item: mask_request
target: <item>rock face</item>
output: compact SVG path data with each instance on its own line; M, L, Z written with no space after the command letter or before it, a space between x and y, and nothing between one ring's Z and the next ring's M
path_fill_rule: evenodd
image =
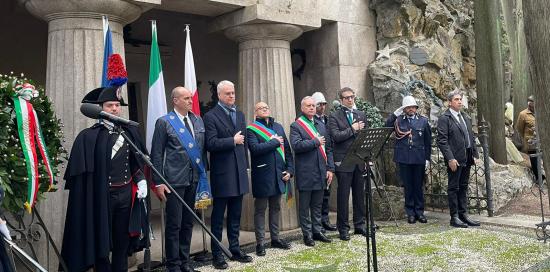
M402 96L412 91L417 101L426 105L426 111L421 113L436 118L441 110L442 106L434 107L430 106L446 100L445 96L448 92L458 88L466 92L470 112L474 113L473 109L476 103L475 88L475 74L473 18L473 2L461 0L377 0L371 2L371 8L377 12L377 35L378 49L388 46L391 52L388 59L385 55L379 57L369 65L368 72L372 80L375 103L383 112L390 113L400 106ZM421 80L429 85L434 95L430 95L426 89L417 87L407 90L407 83L413 80Z

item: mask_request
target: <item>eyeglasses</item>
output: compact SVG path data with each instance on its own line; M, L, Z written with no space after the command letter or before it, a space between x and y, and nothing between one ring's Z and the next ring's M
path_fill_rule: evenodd
M349 95L351 96L342 97L342 100L351 100L355 99L356 96L354 95Z
M265 107L260 107L256 109L258 111L269 110L269 107L267 106L263 106Z

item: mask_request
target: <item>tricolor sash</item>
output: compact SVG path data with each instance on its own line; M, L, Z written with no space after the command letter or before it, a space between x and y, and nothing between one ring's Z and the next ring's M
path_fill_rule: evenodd
M197 191L195 199L195 209L205 209L212 203L212 196L205 169L202 159L202 151L193 138L191 133L185 127L183 123L177 115L173 111L162 117L168 121L175 130L178 136L179 141L185 149L195 169L199 170L199 182L197 186Z
M246 127L261 137L266 141L270 141L272 136L276 135L276 132L275 132L267 127L261 123L257 121L253 123ZM276 149L278 153L285 162L284 144L280 144L280 146Z
M304 116L302 114L296 121L296 123L302 127L311 138L311 139L315 139L316 137L320 135L313 123ZM319 150L325 160L326 162L327 160L327 156L325 150L325 146L323 145L319 145Z

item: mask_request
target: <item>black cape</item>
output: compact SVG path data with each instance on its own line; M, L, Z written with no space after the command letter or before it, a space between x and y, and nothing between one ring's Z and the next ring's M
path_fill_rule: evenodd
M69 271L85 271L93 267L97 259L109 258L111 243L110 211L109 206L110 197L108 181L108 175L110 168L110 157L112 144L109 144L109 132L102 124L96 124L80 132L74 141L64 177L66 182L65 189L69 190L69 195L61 254L67 266ZM132 210L129 234L134 234L129 250L129 254L143 249L149 242L147 217L142 214L144 210L144 201L135 200ZM124 127L126 134L145 154L147 153L137 129L130 127ZM144 168L141 160L135 157L134 152L130 152L131 172Z

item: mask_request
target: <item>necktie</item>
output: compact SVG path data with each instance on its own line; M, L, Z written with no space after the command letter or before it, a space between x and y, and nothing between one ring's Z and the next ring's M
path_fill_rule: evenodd
M352 111L348 111L347 114L347 118L350 125L353 123L353 116Z
M229 114L231 118L232 122L235 128L236 126L236 114L235 109L229 108L231 109L227 109L229 110Z
M190 126L188 122L188 121L187 117L184 117L184 122L185 126L188 130L192 137L194 138L194 134L193 131Z
M467 148L470 148L470 140L467 128L465 124L465 122L461 114L459 113L458 115L459 123L464 132Z

